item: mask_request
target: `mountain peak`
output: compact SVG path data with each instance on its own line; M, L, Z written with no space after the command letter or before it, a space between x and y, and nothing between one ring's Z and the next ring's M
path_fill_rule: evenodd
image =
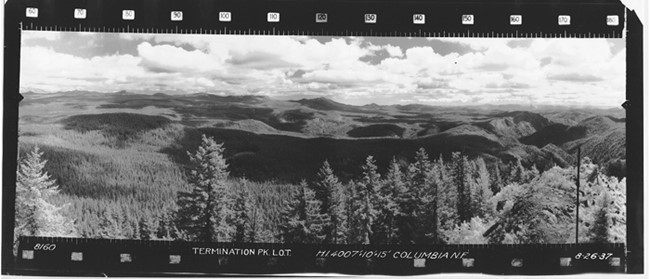
M576 125L586 128L588 135L599 134L608 131L618 126L624 127L623 124L615 122L611 117L600 115L590 117L583 120Z
M509 112L499 113L493 116L500 117L512 117L515 124L517 124L523 121L530 123L536 130L540 130L549 125L550 125L549 120L545 117L539 114L534 112L524 111L513 111Z
M313 102L332 103L338 103L334 101L333 100L326 97L317 97L312 99L304 98L299 101L303 101L308 102L308 101Z
M125 90L122 90L114 93L112 94L116 95L128 95L132 93L130 93Z
M371 104L367 104L362 107L364 107L374 109L378 109L384 107L375 103L369 103Z

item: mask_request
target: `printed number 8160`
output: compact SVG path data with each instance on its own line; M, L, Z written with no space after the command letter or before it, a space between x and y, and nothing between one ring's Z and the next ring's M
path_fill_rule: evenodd
M48 251L52 251L56 249L56 244L44 243L38 243L34 246L34 250L41 250Z

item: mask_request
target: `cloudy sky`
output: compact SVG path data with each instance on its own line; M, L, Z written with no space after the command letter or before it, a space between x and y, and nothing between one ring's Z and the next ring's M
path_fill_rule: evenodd
M21 92L32 91L42 93L76 90L111 92L123 90L140 93L163 93L180 94L203 92L226 95L262 95L285 99L323 96L347 104L395 104L416 103L436 105L520 104L525 105L555 105L617 107L625 100L625 39L534 39L420 38L243 36L167 35L27 31L22 33L21 66Z

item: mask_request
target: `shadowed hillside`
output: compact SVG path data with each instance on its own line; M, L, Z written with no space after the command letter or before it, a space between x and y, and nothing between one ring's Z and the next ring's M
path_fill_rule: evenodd
M377 124L361 127L355 128L351 130L347 133L349 136L357 138L370 137L402 137L403 133L404 133L405 129L399 126L391 124Z
M297 182L301 179L315 175L314 170L318 168L323 161L327 160L343 179L352 178L360 172L359 166L367 156L372 155L380 162L389 162L394 155L398 159L406 159L418 149L423 146L431 155L437 157L440 153L444 156L450 156L451 152L461 151L471 156L487 156L491 158L497 155L501 147L498 143L479 136L465 135L442 135L425 138L408 140L404 139L366 139L360 140L321 138L301 138L279 135L260 135L248 132L235 130L211 128L203 128L196 130L188 130L185 138L175 144L179 148L169 148L164 151L172 156L175 160L183 165L188 163L185 151L194 149L199 145L201 133L213 137L218 142L223 142L226 149L225 155L231 167L231 175L238 177L246 177L253 180L260 181L271 180ZM386 168L381 163L379 168Z
M539 131L532 134L528 136L523 137L519 139L521 143L525 144L534 145L540 147L544 146L548 144L560 145L567 142L582 138L587 134L586 127L580 126L568 126L561 124L552 124Z
M67 118L62 121L66 130L68 129L83 133L90 131L98 131L108 137L116 137L118 141L123 141L147 131L163 127L171 123L169 119L163 116L155 116L127 113L114 113L110 114L98 114L76 115Z

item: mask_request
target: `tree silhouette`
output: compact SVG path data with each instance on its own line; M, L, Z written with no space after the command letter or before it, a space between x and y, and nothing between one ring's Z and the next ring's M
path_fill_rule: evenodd
M408 220L405 227L406 231L404 243L419 243L423 244L427 243L436 242L439 240L438 230L437 199L438 186L436 182L435 171L426 151L423 147L416 152L415 158L415 162L409 165L407 174L408 176L408 193L403 201L403 210Z
M325 161L318 173L314 191L317 199L321 201L321 213L327 214L330 220L329 225L326 230L326 243L341 244L345 243L348 235L347 217L345 209L346 202L343 193L342 185L334 174L328 161Z
M72 237L77 235L73 221L63 215L61 211L65 206L57 206L50 201L59 193L59 188L44 169L47 160L41 159L42 154L36 145L18 167L17 176L15 213L16 219L15 223L14 236L38 236L61 237Z
M374 227L374 242L382 244L396 244L399 240L399 232L398 221L402 216L400 208L400 197L403 196L406 190L404 182L404 176L396 159L393 157L389 164L388 170L385 177L380 183L380 188L377 193L378 197L375 207L378 212L377 220Z
M227 170L228 166L223 156L224 149L222 144L217 144L214 140L203 135L201 144L193 155L188 152L191 164L191 170L189 176L189 181L191 188L191 192L179 192L178 201L179 208L177 214L177 226L188 240L209 242L230 241L235 228L229 221L232 214L232 207L233 199L229 194L226 182L229 174Z
M373 226L377 218L377 214L375 206L377 203L377 197L376 192L379 187L380 179L375 162L372 156L368 156L365 163L362 168L363 170L363 176L361 181L357 182L352 203L354 213L351 227L353 235L353 243L370 244L370 240L373 233Z

